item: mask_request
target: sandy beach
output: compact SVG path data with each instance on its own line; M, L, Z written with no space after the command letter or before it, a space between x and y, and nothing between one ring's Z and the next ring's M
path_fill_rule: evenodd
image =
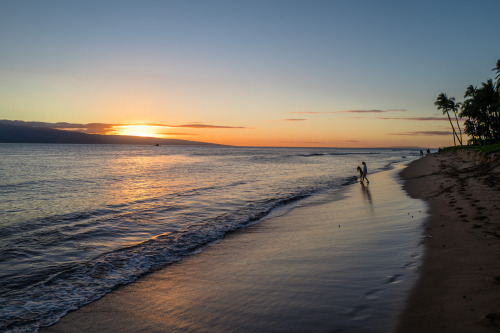
M66 315L56 325L39 330L43 332L307 332L389 332L395 330L399 314L404 306L408 294L418 275L417 271L423 249L420 243L426 207L422 201L408 198L397 175L400 170L391 170L370 176L370 185L352 184L339 191L299 202L294 208L276 212L261 222L229 235L219 242L206 247L199 253L119 288L102 298Z
M460 154L448 153L430 155L414 162L401 173L402 177L406 180L405 188L413 197L423 199L429 204L430 219L426 222L424 241L426 249L424 263L420 270L420 277L410 296L407 306L401 317L398 332L497 332L500 327L500 166L498 157L481 161L479 156L473 153L461 152Z

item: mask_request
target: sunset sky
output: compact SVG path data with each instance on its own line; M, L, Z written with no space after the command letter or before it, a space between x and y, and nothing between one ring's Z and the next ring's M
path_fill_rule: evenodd
M66 122L76 129L92 133L154 135L169 138L238 145L269 146L365 147L408 146L434 147L453 145L448 119L437 111L433 103L440 91L461 100L468 84L478 85L495 75L492 70L500 56L500 0L451 1L295 0L199 0L98 0L73 1L63 0L1 0L0 5L0 119L53 123Z

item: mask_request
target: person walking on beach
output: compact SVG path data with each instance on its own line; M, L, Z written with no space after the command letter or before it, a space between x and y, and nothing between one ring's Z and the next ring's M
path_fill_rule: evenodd
M363 165L362 174L363 172L362 182L363 182L365 178L367 182L368 185L369 183L369 181L367 177L367 166L365 162L363 160L362 164Z
M360 183L364 182L363 181L363 172L360 166L357 166L357 170L360 174Z

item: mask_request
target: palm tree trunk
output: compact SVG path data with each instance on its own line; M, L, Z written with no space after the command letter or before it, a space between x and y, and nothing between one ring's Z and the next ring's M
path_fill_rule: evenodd
M458 119L456 111L454 109L454 113L455 115L456 121L459 131L460 135L460 139L458 139L458 135L457 138L459 141L460 145L463 145L462 140L462 134Z
M446 113L449 119L451 127L452 127L453 133L454 144L456 147L456 142L455 135L456 137L456 132L450 117L449 114L449 113L447 110Z

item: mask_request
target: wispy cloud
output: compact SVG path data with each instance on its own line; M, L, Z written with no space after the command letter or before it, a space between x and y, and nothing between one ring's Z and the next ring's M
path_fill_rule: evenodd
M199 128L206 129L247 129L247 127L235 126L215 125L206 124L200 123L190 123L192 124L174 125L165 125L169 127L184 128L194 128L201 129Z
M411 136L422 135L429 136L427 135L440 136L445 136L452 135L452 132L448 131L412 131L412 132L392 133L389 135L394 135Z
M113 131L116 126L120 126L125 124L116 124L94 123L83 124L75 123L60 122L54 123L33 121L7 120L0 120L0 123L11 125L31 127L44 128L51 129L72 130L90 134L105 134L111 131Z
M338 111L335 113L352 113L365 114L369 114L376 113L374 114L393 112L405 112L408 110L404 109L398 109L384 110L372 109L370 110L352 110Z
M403 120L422 121L448 121L448 119L444 117L377 117L377 119L388 120Z
M167 135L184 136L195 136L200 134L188 133L169 133L165 132L163 133L158 133L158 134L163 135Z
M294 118L290 119L284 119L283 121L293 122L298 121L305 121L308 119L298 118Z
M370 119L389 120L393 120L414 121L448 121L448 119L443 117L383 117L379 116L377 117L367 118L358 116L356 117L354 116L350 118L359 119Z
M293 111L288 113L297 114L331 114L346 113L367 114L376 114L392 112L405 112L408 110L404 109L389 109L385 110L375 109L370 109L362 110L364 109L361 109L357 110L353 110L331 111L322 111L324 112L318 111Z

